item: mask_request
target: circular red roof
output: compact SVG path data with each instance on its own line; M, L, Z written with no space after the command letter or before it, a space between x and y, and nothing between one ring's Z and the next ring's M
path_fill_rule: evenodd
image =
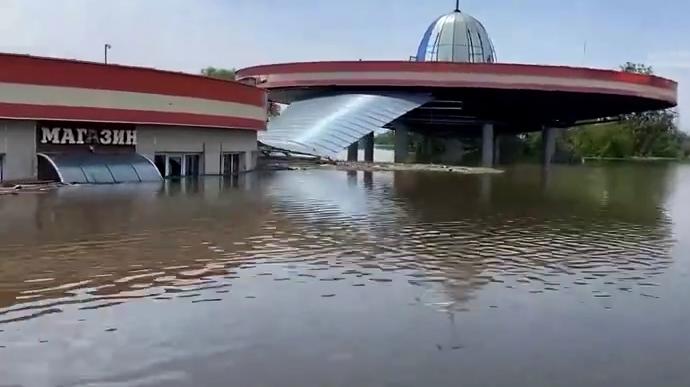
M513 64L385 61L349 61L345 62L312 62L265 65L246 68L237 72L238 79L269 90L269 99L286 103L324 92L363 92L379 91L426 92L434 94L437 100L457 100L463 103L463 114L480 119L507 122L517 125L537 125L546 124L565 125L584 120L616 116L621 114L674 107L677 103L677 83L661 77L609 70L555 66Z

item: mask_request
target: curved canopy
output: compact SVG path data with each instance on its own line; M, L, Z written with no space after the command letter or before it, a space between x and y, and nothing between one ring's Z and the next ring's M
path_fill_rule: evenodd
M48 178L57 176L58 180L64 183L107 184L133 182L156 181L162 180L161 174L152 162L145 157L137 153L105 154L82 152L78 153L39 153L39 178Z

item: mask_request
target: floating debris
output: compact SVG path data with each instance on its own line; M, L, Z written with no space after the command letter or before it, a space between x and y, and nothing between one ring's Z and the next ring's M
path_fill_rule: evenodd
M492 168L477 167L457 166L438 164L395 163L373 162L375 163L340 161L334 164L321 164L317 166L322 169L334 169L348 171L363 171L367 172L380 171L426 171L441 172L463 174L500 174L504 171Z

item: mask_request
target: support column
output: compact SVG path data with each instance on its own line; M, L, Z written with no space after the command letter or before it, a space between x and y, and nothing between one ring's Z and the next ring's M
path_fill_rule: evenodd
M409 156L409 135L407 127L400 125L395 128L395 138L394 161L396 163L405 163Z
M362 137L362 141L364 149L364 161L368 163L374 163L374 133L372 132Z
M484 124L482 130L482 167L486 167L489 168L493 166L493 162L494 158L493 154L494 148L494 129L493 124Z
M494 138L493 162L494 166L499 165L500 163L500 156L501 136L497 134Z
M542 132L543 152L543 156L542 160L544 166L548 166L551 164L556 148L556 138L559 130L557 128L543 127Z
M354 142L348 148L348 150L347 161L354 162L358 161L359 140Z

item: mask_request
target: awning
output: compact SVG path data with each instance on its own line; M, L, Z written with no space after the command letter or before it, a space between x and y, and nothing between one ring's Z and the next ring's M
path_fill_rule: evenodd
M138 153L104 154L85 152L77 152L73 153L39 153L39 179L55 177L63 183L106 184L133 182L158 181L162 180L161 174L151 161Z
M370 94L360 93L358 94L337 94L302 100L290 104L281 115L270 121L266 132L259 132L258 140L265 145L292 152L327 157L332 157L362 137L385 126L399 117L431 100L431 95L422 93L392 93Z

